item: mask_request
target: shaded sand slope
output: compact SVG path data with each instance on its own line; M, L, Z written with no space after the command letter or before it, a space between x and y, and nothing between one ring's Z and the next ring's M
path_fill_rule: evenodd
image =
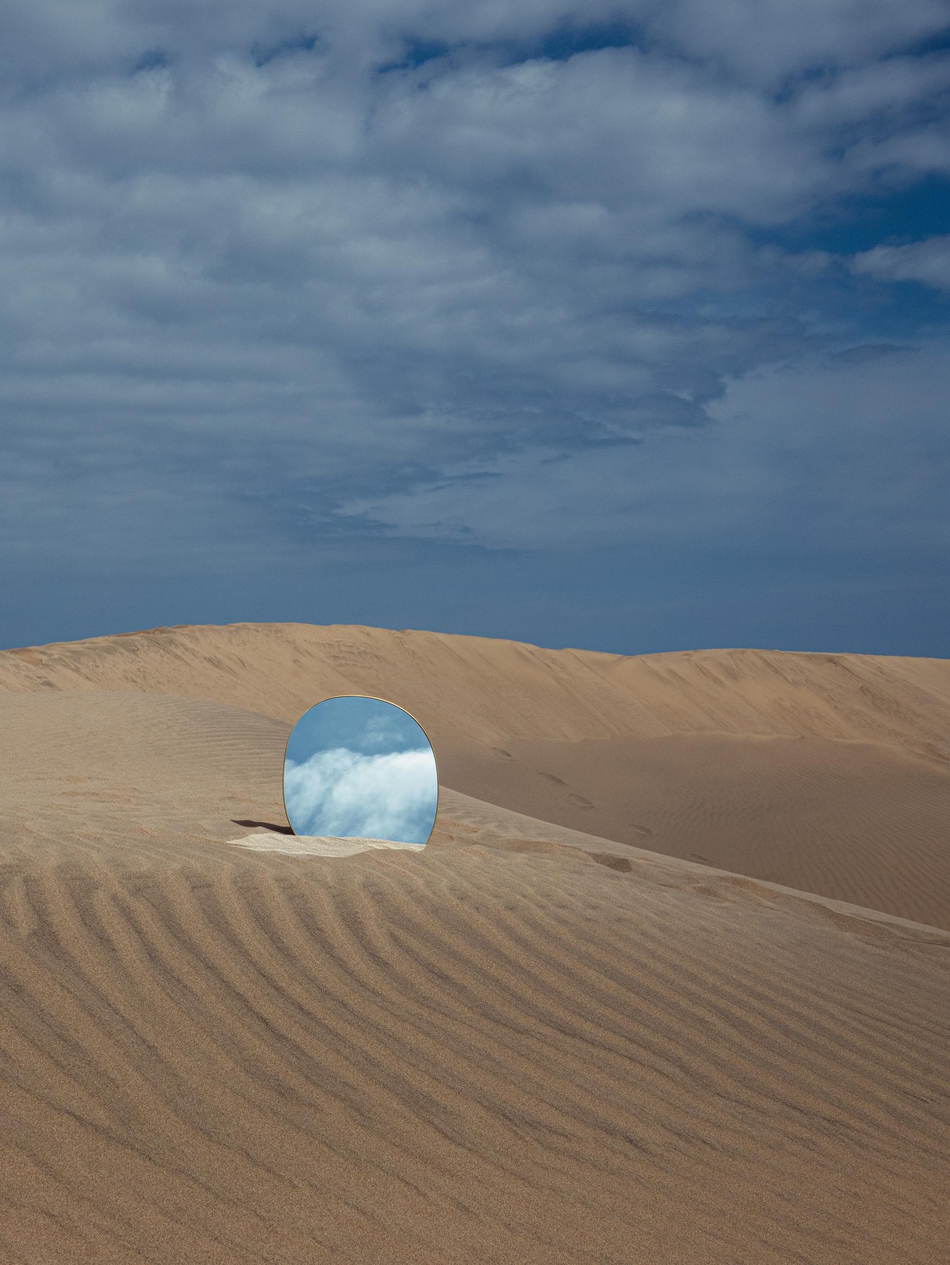
M445 741L440 746L440 773L449 786L462 786L478 798L605 837L882 910L919 921L950 927L950 763L917 758L902 747L807 738L682 735L648 739L611 739L569 743L546 740L508 740L505 755L474 744Z
M434 842L421 853L380 852L339 860L250 853L230 844L244 820L280 824L278 767L287 726L238 709L195 700L90 692L0 698L0 1261L221 1265L225 1263L553 1263L937 1265L948 1237L948 935L917 926L853 916L690 864L653 857L447 794Z
M578 830L876 908L950 928L950 661L733 650L626 657L420 632L273 624L171 629L0 653L0 691L137 690L227 703L288 722L319 697L350 691L384 695L410 708L427 727L436 745L443 783L478 798Z

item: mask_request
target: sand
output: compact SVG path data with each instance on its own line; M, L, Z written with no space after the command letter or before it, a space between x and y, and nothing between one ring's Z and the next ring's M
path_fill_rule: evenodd
M298 856L346 857L377 849L399 850L420 849L426 845L364 837L290 836L265 830L242 836L230 841L235 846L255 851L274 852Z
M178 630L0 655L0 1262L440 1262L781 1262L940 1262L950 1235L950 1080L946 902L931 921L853 899L854 892L924 902L949 841L940 796L950 676L945 662L730 653L631 660L424 634L249 626ZM347 857L288 854L286 833L279 774L289 719L344 678L355 688L404 700L452 748L435 836L427 849L368 849ZM491 786L558 817L552 824L476 795ZM720 862L722 849L753 862L758 834L779 878ZM653 833L604 839L569 813L602 823L630 820ZM631 755L638 816L610 794ZM888 796L865 803L882 779L909 816L878 819ZM649 722L628 700L636 679L648 682ZM809 893L782 879L793 865L820 882ZM693 843L714 865L684 856ZM470 775L448 781L453 759Z
M903 746L812 738L687 734L658 738L611 739L568 742L541 739L508 741L506 757L470 743L442 743L442 776L451 786L462 786L476 797L611 839L950 928L950 763L917 755Z
M415 713L434 741L443 784L479 799L570 828L950 929L950 660L729 650L626 657L571 650L554 651L508 641L340 626L246 624L223 627L174 628L0 653L0 691L138 690L235 706L290 723L314 702L331 694L353 692L389 697Z

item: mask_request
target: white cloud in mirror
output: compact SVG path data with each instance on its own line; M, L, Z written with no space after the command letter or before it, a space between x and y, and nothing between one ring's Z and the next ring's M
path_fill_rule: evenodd
M429 749L366 755L341 747L317 752L302 763L286 760L284 791L288 814L298 835L349 837L386 840L425 845L431 828L434 802L438 792L435 758Z

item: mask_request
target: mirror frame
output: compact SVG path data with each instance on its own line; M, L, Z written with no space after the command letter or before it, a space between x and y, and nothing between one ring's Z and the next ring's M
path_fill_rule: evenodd
M324 703L336 699L363 698L393 706L408 715L419 727L425 736L432 754L436 773L436 804L432 827L424 844L403 844L407 848L417 848L421 850L428 846L437 825L441 796L441 788L438 763L434 745L428 732L415 715L406 708L390 699L365 694L338 694L325 697L312 704L301 713L293 724L285 742L283 762L281 768L281 791L284 813L294 837L305 838L309 836L298 836L294 829L287 809L285 793L285 780L287 757L290 739L299 721L312 710ZM348 838L357 836L331 836L335 838Z

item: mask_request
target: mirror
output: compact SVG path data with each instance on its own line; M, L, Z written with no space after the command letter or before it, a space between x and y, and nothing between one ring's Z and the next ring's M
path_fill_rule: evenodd
M409 713L392 703L364 696L342 696L327 699L310 708L297 722L288 738L284 770L284 799L288 820L295 834L312 838L365 840L371 845L425 846L434 827L438 804L438 776L435 758L426 733Z

